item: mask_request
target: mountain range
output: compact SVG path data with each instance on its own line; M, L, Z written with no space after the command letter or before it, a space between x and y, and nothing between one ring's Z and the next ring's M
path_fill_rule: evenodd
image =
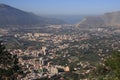
M81 22L76 25L78 27L111 27L109 26L114 27L120 27L120 11L116 11L116 12L105 13L105 14L97 16L93 16L85 17Z
M3 26L3 27L6 26L20 26L20 27L24 25L27 26L40 25L38 26L42 25L43 27L43 25L58 24L66 24L66 22L62 20L54 18L50 18L36 15L32 13L26 12L16 8L10 6L5 4L0 4L0 27ZM95 16L91 16L83 18L82 19L79 23L76 24L77 27L106 27L110 26L115 27L120 27L120 11L116 11L118 12L113 12L102 14L104 15Z
M0 4L0 23L1 27L3 24L3 26L8 25L34 25L38 24L42 25L51 24L64 24L65 22L61 20L52 18L48 18L39 16L32 13L26 12L15 8L5 4Z

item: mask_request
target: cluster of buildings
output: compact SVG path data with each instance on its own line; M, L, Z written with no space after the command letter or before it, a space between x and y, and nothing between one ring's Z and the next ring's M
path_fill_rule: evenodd
M30 80L44 77L49 77L49 78L57 74L58 75L65 72L69 72L70 70L71 69L67 66L63 66L54 64L50 59L50 58L46 56L49 54L46 54L46 49L45 47L41 47L43 48L39 50L28 50L22 51L21 49L9 51L13 54L17 54L18 56L19 62L21 65L24 72L24 74L27 74L25 75L27 76L23 77L24 76L18 77L18 80L27 80L32 79Z
M51 42L58 43L63 41L61 40L72 40L73 39L72 36L68 35L57 35L44 33L26 33L24 34L15 34L14 36L17 38L28 40L33 41L44 42L49 41L47 42Z

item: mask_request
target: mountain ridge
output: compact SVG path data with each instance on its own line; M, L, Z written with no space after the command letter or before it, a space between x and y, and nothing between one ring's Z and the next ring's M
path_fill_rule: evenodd
M3 24L3 26L8 25L21 25L19 26L24 25L34 25L38 24L42 25L51 24L64 24L65 22L61 20L58 19L48 18L36 15L32 13L26 12L16 8L10 6L5 4L0 4L0 23L1 27Z
M110 26L108 27L112 26L113 28L113 26L118 27L120 27L120 11L115 11L117 12L112 12L106 13L102 15L96 16L91 16L84 18L81 22L76 25L78 27L106 27Z

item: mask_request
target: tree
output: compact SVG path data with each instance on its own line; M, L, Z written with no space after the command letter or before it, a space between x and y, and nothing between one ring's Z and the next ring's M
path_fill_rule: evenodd
M110 56L112 57L110 57L105 61L105 65L109 67L108 68L111 70L111 74L108 76L111 76L112 74L113 78L120 80L120 52L112 52L114 53Z
M107 58L106 59L102 64L103 64L105 65L100 65L100 64L96 66L96 70L93 71L92 76L92 77L97 79L98 80L120 80L120 52L113 52L112 55Z
M22 72L22 70L19 64L18 60L17 55L14 55L8 52L5 47L2 41L0 41L0 80L14 80L18 77L16 76Z

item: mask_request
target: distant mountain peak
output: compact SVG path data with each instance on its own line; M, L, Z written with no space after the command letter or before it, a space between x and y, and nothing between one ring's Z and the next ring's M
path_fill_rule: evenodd
M54 19L49 18L49 19L44 17L38 16L34 14L32 14L28 12L23 11L8 5L4 4L0 4L0 26L3 26L8 25L6 26L13 25L21 25L19 26L23 25L27 25L27 26L39 24L39 25L54 24L62 24L65 22L60 20Z
M0 4L0 8L4 8L9 7L11 6L4 4Z
M108 14L119 13L120 15L120 11L113 11L115 12L110 12L104 14Z
M77 23L77 27L109 27L107 26L111 27L109 26L116 27L120 27L120 11L117 11L113 12L106 13L103 15L101 15L97 17L93 16L91 17L87 17L87 20L85 17L84 20L81 20L83 21L78 24Z

